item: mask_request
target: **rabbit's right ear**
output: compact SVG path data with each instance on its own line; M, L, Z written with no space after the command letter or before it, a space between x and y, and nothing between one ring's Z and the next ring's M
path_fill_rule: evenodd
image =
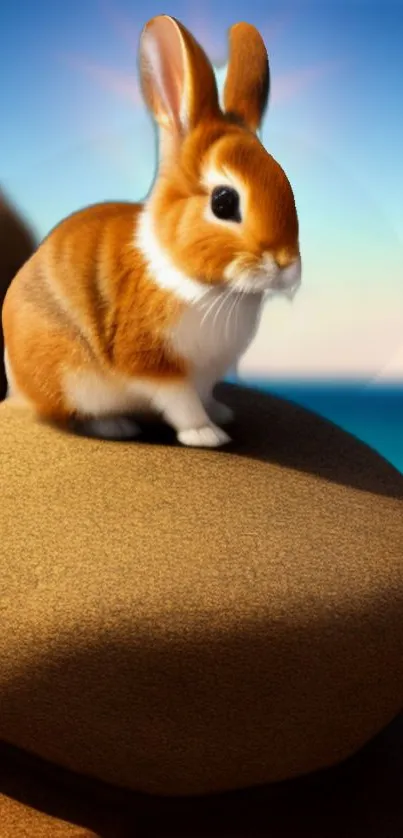
M178 138L182 137L202 119L218 117L220 113L216 83L212 66L201 47L186 28L174 18L166 15L159 15L150 20L143 29L140 41L140 73L143 95L159 126L167 130Z
M224 90L224 105L226 113L236 116L251 130L255 132L259 129L267 106L270 87L270 77L268 55L262 36L254 26L245 22L241 22L232 26L229 32L230 51L228 68Z

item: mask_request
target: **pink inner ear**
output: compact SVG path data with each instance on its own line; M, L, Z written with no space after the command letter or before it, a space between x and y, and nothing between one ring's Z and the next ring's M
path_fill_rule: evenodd
M185 72L183 51L180 36L173 22L165 18L159 18L152 23L147 31L144 46L145 55L150 75L149 83L154 92L154 108L156 117L168 116L170 122L179 128L182 123L182 104L184 100Z

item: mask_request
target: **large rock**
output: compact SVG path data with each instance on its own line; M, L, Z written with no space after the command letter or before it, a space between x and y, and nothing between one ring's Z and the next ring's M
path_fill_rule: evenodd
M222 385L220 395L238 411L233 447L217 451L189 450L172 444L169 429L162 434L162 442L110 443L75 437L37 422L27 412L7 401L0 406L1 530L0 588L0 738L56 763L123 786L170 795L224 790L294 776L336 763L359 748L393 718L403 704L403 477L373 451L324 420L281 400L238 387Z

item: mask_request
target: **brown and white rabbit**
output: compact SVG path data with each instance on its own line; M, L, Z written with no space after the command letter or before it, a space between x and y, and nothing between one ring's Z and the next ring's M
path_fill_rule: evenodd
M132 438L139 432L133 417L143 411L155 413L175 429L178 441L187 446L217 447L231 439L220 426L231 420L231 409L214 401L213 386L236 363L256 333L265 292L292 292L299 286L301 269L297 217L292 188L282 168L266 151L256 135L266 106L269 92L269 69L266 48L256 28L241 22L230 29L230 60L224 92L224 109L220 108L213 69L200 45L178 20L165 15L152 18L143 29L140 44L140 72L143 94L159 128L160 169L145 203L106 203L86 208L66 218L48 235L11 284L3 310L9 390L31 404L39 416L64 424L74 422L77 429L101 438Z

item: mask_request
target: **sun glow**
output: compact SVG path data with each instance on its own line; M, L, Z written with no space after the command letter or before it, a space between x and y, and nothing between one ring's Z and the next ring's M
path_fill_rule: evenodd
M61 58L74 70L116 97L135 107L143 107L137 68L137 51L141 30L146 20L137 23L119 10L117 6L103 0L101 9L111 27L111 38L113 30L121 42L121 54L124 55L124 44L128 49L127 54L128 64L127 69L112 67L88 56L67 52L61 54ZM278 104L288 100L310 87L340 66L339 61L329 59L325 62L316 63L297 69L291 69L284 73L272 74L271 85L271 101ZM183 18L183 22L192 32L204 48L218 73L219 80L227 60L226 32L222 32L222 37L218 38L213 20L208 18L205 6L203 14L199 11L195 12L193 3ZM278 35L285 27L289 19L285 17L267 22L259 27L270 53L270 46Z

